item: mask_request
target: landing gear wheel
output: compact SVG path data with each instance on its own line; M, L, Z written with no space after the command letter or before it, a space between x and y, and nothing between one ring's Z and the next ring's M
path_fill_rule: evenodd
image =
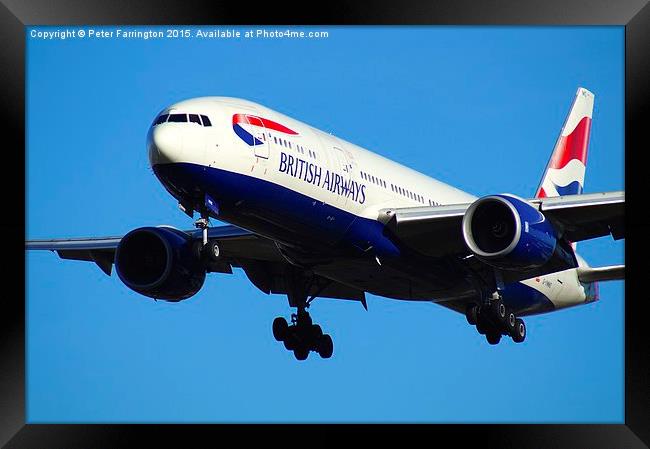
M514 313L515 312L508 312L505 323L508 334L512 336L513 335L515 334L516 321L517 319Z
M506 320L507 316L507 310L505 305L502 300L499 300L497 305L496 312L497 317L499 321L503 323Z
M479 310L479 306L475 304L472 304L467 306L466 313L466 318L469 324L472 325L476 325L477 323L478 316Z
M202 247L202 253L205 261L212 262L220 262L220 249L217 241L210 241Z
M497 299L490 304L490 308L491 316L497 323L504 323L507 317L507 310L505 305L502 299Z
M273 334L274 338L278 341L284 341L287 335L288 329L288 324L286 320L282 317L278 317L274 319L272 326Z
M313 341L318 342L320 338L321 338L323 334L322 330L320 326L314 323L311 327L311 336L313 340Z
M290 351L294 350L297 346L298 342L297 338L295 334L291 328L289 328L287 334L285 335L284 344L285 348Z
M479 334L484 335L487 333L488 329L488 327L484 321L483 323L483 320L479 318L476 324L477 332L478 330Z
M318 341L318 351L317 351L322 358L326 359L331 357L333 353L333 342L329 334L323 334Z
M490 320L489 313L489 309L485 308L479 308L478 311L476 325L477 330L481 335L485 335L492 330L493 330L493 326Z
M526 328L525 324L522 319L517 318L516 321L515 328L514 332L512 336L513 341L517 343L520 343L524 341L526 336Z
M309 353L309 349L306 348L301 346L301 347L296 348L293 350L295 358L298 360L304 360L308 358Z
M490 332L485 335L489 344L494 345L498 344L500 342L501 338L501 334L499 333L494 332Z

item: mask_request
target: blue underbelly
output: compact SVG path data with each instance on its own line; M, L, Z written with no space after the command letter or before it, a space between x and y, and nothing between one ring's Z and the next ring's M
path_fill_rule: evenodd
M325 252L334 248L356 252L370 251L381 256L399 256L399 250L385 233L383 225L377 221L363 218L280 185L262 179L205 166L187 163L154 165L154 172L166 188L178 199L190 204L200 203L205 192L218 202L221 213L219 218L274 239L308 247L321 246Z

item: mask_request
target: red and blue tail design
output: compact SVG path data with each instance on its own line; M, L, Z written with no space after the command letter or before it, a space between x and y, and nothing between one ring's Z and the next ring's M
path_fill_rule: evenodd
M261 145L263 142L253 135L251 131L255 128L257 132L262 132L266 129L280 132L291 135L297 135L298 133L274 121L253 115L247 114L234 114L232 120L233 130L240 138L250 146Z
M594 100L594 94L583 88L578 88L576 95L559 137L555 145L554 150L536 193L536 198L560 196L574 194L581 194L583 190L591 125Z

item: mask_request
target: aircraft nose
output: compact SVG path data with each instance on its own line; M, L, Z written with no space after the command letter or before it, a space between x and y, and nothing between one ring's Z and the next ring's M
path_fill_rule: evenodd
M163 123L150 128L147 138L147 142L149 158L151 165L180 162L182 154L182 130L172 124Z

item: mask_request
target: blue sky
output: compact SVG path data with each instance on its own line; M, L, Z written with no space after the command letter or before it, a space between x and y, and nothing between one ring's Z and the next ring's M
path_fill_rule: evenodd
M620 27L326 27L328 39L275 39L43 40L27 37L27 239L120 234L144 225L170 224L186 230L193 225L151 173L145 148L146 131L159 109L183 99L207 95L233 96L253 100L477 195L505 192L533 196L577 87L584 86L596 94L585 193L624 189L624 28ZM309 311L334 340L334 357L324 361L315 354L301 363L271 336L272 319L291 314L285 297L260 293L239 270L230 275L212 274L199 294L179 304L157 302L128 290L115 275L107 278L94 264L61 260L51 252L26 254L27 332L27 422L576 422L621 423L624 419L624 282L601 284L600 302L527 319L528 337L522 345L506 339L493 348L461 316L435 304L394 301L368 294L369 313L354 301L316 300ZM578 244L579 253L593 266L624 263L624 242L605 238Z

